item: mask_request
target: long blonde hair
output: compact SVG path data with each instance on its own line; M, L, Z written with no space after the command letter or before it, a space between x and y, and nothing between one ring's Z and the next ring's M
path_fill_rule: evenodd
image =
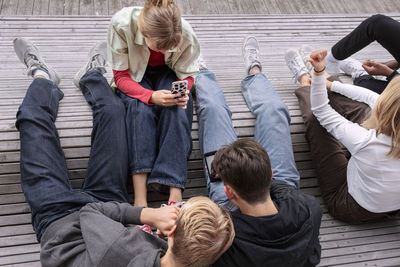
M152 40L156 43L157 49L162 50L172 49L178 47L182 37L182 26L180 9L173 0L147 0L138 18L138 27L143 36Z
M375 105L371 111L371 116L361 125L368 129L375 129L377 135L381 133L386 135L391 138L391 148L387 155L392 156L396 158L400 158L400 75L391 80L386 88L376 101Z

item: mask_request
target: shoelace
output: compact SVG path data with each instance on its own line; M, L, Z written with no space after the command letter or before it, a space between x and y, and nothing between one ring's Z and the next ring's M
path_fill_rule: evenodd
M298 81L299 75L302 72L309 73L309 72L306 66L301 66L304 65L303 60L297 57L293 57L289 62L288 66L292 66L290 67L296 66L300 68L290 68L293 73L293 77L292 78L295 84Z
M250 62L254 62L255 61L260 62L257 51L256 49L253 49L249 48L251 49L246 49L247 55L248 53L248 58Z
M97 54L93 56L90 62L90 68L93 68L104 67L104 66L106 62L102 56L99 54Z

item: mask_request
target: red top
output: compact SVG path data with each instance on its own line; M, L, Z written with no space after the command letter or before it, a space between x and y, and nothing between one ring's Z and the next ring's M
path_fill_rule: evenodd
M129 69L125 69L127 70L119 71L113 70L114 80L115 83L120 90L130 97L138 99L148 105L152 105L150 99L154 91L145 88L131 78L129 74ZM164 54L149 49L150 51L150 56L148 64L153 67L163 65L165 65ZM190 76L184 79L188 81L188 90L190 90L194 82L194 78ZM177 79L178 81L181 79Z

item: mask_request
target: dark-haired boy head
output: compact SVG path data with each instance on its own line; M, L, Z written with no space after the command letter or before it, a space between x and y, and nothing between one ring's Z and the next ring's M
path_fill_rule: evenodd
M277 210L272 200L271 200L269 191L272 179L272 171L269 157L265 149L258 143L251 139L242 139L236 141L230 145L219 150L215 155L212 167L213 172L224 182L224 191L230 201L231 201L245 214L257 216L276 214Z

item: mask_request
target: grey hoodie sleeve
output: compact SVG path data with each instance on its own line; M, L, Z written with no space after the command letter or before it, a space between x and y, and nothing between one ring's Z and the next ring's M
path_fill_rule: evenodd
M108 202L94 202L88 204L80 210L80 218L82 218L82 213L85 217L89 214L95 215L93 214L101 214L115 221L119 222L123 224L141 224L140 219L141 212L144 207L134 207L128 203Z
M100 202L98 203L92 203L88 204L80 210L79 218L82 235L85 243L88 259L91 264L96 266L102 262L106 256L108 259L110 254L113 254L115 259L115 254L118 254L118 260L125 263L128 259L129 253L120 248L125 248L132 244L131 240L139 239L135 237L139 231L133 231L128 238L125 224L140 224L140 215L143 207L134 207L127 203L108 202L104 203ZM118 247L119 249L114 249L114 247Z

